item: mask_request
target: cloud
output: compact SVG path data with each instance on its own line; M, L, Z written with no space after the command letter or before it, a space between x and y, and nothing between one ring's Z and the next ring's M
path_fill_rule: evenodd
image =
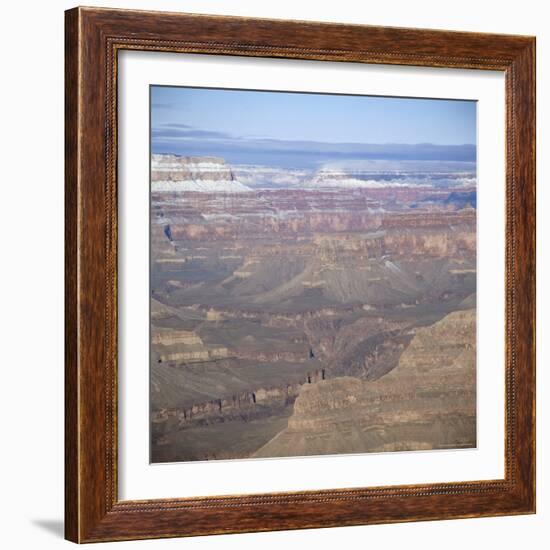
M153 139L164 140L171 140L196 138L200 139L209 140L223 139L232 140L238 139L227 133L216 131L197 129L192 126L184 124L164 124L152 129L151 135Z
M227 135L219 132L202 130L191 130L169 129L153 129L151 133L153 139L164 140L183 140L191 138L210 139L227 139Z
M280 140L267 138L234 136L226 132L201 129L184 124L173 123L160 125L152 129L152 150L156 153L170 153L183 155L212 156L224 157L228 162L251 164L268 164L298 167L310 167L329 162L341 160L356 160L375 159L393 161L413 160L420 161L454 161L476 163L476 146L471 144L457 145L442 145L426 143L410 144L335 143L300 140Z
M153 109L172 109L176 107L175 104L171 103L155 102L153 102L151 106L152 106Z
M167 123L159 125L159 128L178 128L191 129L195 127L186 124L180 123Z

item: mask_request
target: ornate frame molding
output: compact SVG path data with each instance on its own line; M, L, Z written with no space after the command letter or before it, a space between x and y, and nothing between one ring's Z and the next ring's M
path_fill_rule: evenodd
M535 171L535 38L528 37L286 21L87 8L66 11L66 481L66 538L76 542L88 542L223 533L533 513L535 509ZM503 480L253 495L130 501L117 500L117 171L117 53L123 49L209 54L251 56L497 70L506 73L506 472Z

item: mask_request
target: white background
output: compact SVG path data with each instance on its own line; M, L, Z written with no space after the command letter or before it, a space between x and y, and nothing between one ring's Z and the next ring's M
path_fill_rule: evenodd
M245 493L291 491L504 478L504 238L505 234L504 115L504 78L500 72L337 63L195 55L133 52L122 52L119 58L119 275L119 386L120 498L126 500ZM149 83L259 89L406 95L421 97L476 99L478 120L478 212L477 393L477 449L290 458L199 462L149 465L149 314L149 251L147 247L149 224L149 129L144 122L149 118Z
M57 548L71 544L62 540L63 481L63 10L74 5L69 2L29 2L3 6L2 54L3 68L0 104L2 137L2 195L0 220L3 252L2 287L2 414L1 496L2 544L8 548ZM549 162L542 154L550 149L548 98L550 94L550 34L544 2L524 0L520 4L503 0L487 2L464 0L458 4L418 0L372 2L342 1L326 3L279 0L275 2L190 0L183 2L165 0L147 1L108 2L113 7L137 8L360 23L537 35L538 97L538 276L539 280L538 299L538 515L529 516L224 536L193 539L120 543L120 547L226 549L298 547L311 544L319 548L356 545L387 548L458 549L490 545L503 550L526 546L534 550L548 547L543 537L550 524L549 428L550 402L548 395L549 378L544 368L550 352L548 341L550 302L541 282L548 275L550 252L547 240L549 225L541 213L550 209L550 195L541 184L549 177Z

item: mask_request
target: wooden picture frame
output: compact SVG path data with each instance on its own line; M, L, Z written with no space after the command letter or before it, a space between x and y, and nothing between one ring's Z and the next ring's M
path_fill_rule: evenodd
M66 538L75 543L368 524L535 513L535 41L534 37L226 17L89 8L75 8L66 12L66 129L66 269L66 389L65 398L66 478L65 511ZM265 494L136 501L120 501L117 492L117 53L124 49L171 52L355 62L359 63L464 68L504 72L506 85L506 376L505 478L470 482Z

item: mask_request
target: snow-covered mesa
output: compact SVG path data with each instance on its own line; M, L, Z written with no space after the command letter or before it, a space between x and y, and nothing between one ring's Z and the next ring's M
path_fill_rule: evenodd
M154 154L151 160L151 183L153 191L172 192L188 191L203 192L215 192L238 193L250 191L249 187L238 181L231 169L223 159L212 157L181 157L173 155L160 155Z
M314 169L299 169L251 165L228 165L224 159L213 157L189 157L156 154L152 156L151 169L152 191L178 192L182 191L240 193L260 189L322 189L412 187L416 186L446 188L474 188L477 182L475 167L472 163L429 161L343 161L321 165Z
M189 179L190 180L170 181L159 181L153 182L152 187L153 191L166 192L195 191L193 192L214 192L237 193L248 192L252 189L236 181L226 180L200 180L200 181Z

